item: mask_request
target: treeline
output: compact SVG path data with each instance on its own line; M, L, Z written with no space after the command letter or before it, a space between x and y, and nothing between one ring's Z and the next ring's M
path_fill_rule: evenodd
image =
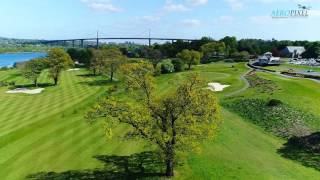
M233 58L238 59L249 54L253 57L260 55L266 52L272 52L274 56L281 56L281 51L287 46L301 46L305 47L306 51L302 56L305 58L318 58L320 54L320 42L318 41L313 42L307 41L299 41L281 40L281 41L273 39L274 40L250 39L244 39L238 40L234 37L227 36L219 40L215 40L209 37L204 37L197 41L189 42L181 41L177 41L173 43L155 44L151 47L160 51L163 57L168 58L175 58L178 53L185 49L199 51L201 51L202 46L209 43L215 43L219 45L217 49L215 58L219 57L228 58ZM135 46L131 45L130 47L122 46L120 47L121 51L129 57L141 58L145 58L145 53L149 47L147 46Z

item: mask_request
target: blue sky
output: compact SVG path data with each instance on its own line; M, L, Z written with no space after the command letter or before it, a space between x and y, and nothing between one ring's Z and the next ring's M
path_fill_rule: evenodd
M204 36L210 36L216 39L219 39L227 35L239 38L285 39L298 40L320 40L320 0L1 0L0 5L0 37L6 37L23 38L54 39L73 38L94 37L98 29L102 36L112 37L125 36L147 37L149 29L151 29L151 36L156 37L197 38ZM297 9L298 3L312 7L309 12L310 16L306 18L272 19L271 16L272 11L278 9Z

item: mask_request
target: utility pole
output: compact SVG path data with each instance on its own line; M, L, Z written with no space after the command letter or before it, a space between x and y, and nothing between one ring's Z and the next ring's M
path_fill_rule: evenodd
M96 46L97 44L96 48L99 49L99 31L97 31L97 35Z

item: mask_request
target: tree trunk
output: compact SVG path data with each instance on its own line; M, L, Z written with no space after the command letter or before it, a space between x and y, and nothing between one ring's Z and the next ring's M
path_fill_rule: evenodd
M110 81L113 82L113 78L114 74L113 70L111 70L110 75Z
M58 83L58 77L54 77L54 85L56 86Z
M35 87L38 87L37 79L35 79L34 82Z
M166 158L166 176L169 177L173 177L174 175L174 161L173 154L169 153L171 154L166 156L170 156Z
M188 70L191 70L191 63L189 63L188 66Z
M96 76L96 68L94 68L93 71L93 75Z
M111 65L110 70L110 81L113 82L114 72L114 67L115 66Z

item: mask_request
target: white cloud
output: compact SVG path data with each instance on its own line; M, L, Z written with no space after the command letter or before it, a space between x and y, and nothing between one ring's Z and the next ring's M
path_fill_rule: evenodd
M187 11L190 9L187 7L183 4L179 4L175 3L171 0L167 0L165 4L164 9L165 11L174 12L180 12Z
M179 3L174 0L166 0L165 3L163 10L166 12L182 12L186 11L191 10L197 6L199 6L204 5L208 3L208 0L185 0L181 2L181 0Z
M249 20L253 23L260 24L264 24L271 21L269 20L272 20L272 17L270 16L253 16L249 17Z
M143 16L140 18L142 21L151 22L157 22L161 20L162 19L158 16Z
M201 24L200 20L196 19L186 19L181 22L181 23L183 26L192 27L196 27L201 25Z
M208 0L186 0L186 3L191 6L197 6L204 5L208 3Z
M240 10L244 8L244 6L245 6L243 1L239 0L225 0L231 8L231 9L236 10Z
M229 24L234 22L234 17L232 16L226 15L224 15L219 17L215 19L214 18L214 22L218 24Z
M85 3L88 7L92 9L97 11L112 12L119 12L123 10L119 8L112 4L111 0L81 0L81 2Z

